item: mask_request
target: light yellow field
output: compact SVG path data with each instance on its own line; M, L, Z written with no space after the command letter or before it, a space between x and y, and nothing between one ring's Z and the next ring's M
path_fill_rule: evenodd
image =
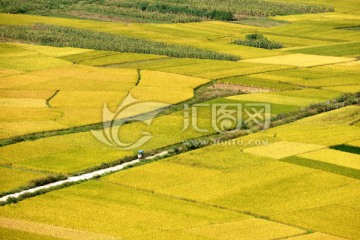
M325 126L330 125L351 125L351 124L360 120L360 107L358 106L347 106L347 107L336 110L336 111L324 113L310 118L306 118L299 121L298 122L298 123L305 124L313 124Z
M154 194L104 182L91 181L77 186L68 188L42 196L35 201L31 201L20 203L16 209L16 214L11 206L6 206L1 208L0 215L6 219L10 218L15 220L2 222L1 226L11 221L23 223L23 221L30 224L35 221L34 228L39 223L43 224L51 229L51 225L67 228L80 229L84 231L107 235L112 239L111 237L131 239L137 239L141 236L159 233L171 230L179 230L202 226L211 223L221 223L229 221L238 221L249 218L248 216L235 212L175 199L168 197ZM79 209L83 217L77 219ZM59 232L54 229L47 233L47 235L52 233ZM30 225L26 224L26 230L31 231ZM68 200L72 201L72 204L66 204ZM62 210L59 214L59 206L61 206Z
M345 93L353 93L360 92L360 85L350 85L346 86L341 86L329 87L325 87L324 89L337 91Z
M293 105L297 106L306 106L312 104L321 102L321 99L311 98L313 99L307 98L298 97L282 95L275 92L270 92L268 93L258 93L242 95L228 97L225 99L241 101L253 102L257 102L275 104ZM289 93L291 93L290 90ZM296 91L293 92L296 93Z
M50 237L42 235L25 232L20 230L16 230L7 228L0 227L0 239L3 240L11 238L15 240L15 239L20 240L58 240L61 238Z
M7 122L3 122L1 123L0 132L0 138L8 138L21 135L40 132L47 131L63 129L67 129L69 126L63 124L53 120L34 121L34 117L36 120L37 118L36 114L35 116L31 118L31 120L24 121L14 120L16 121Z
M322 149L320 150L311 152L298 155L300 157L301 157L313 160L324 162L355 169L360 169L360 156L356 154L349 153L335 150L331 149Z
M46 90L38 90L40 91L34 90L0 90L0 98L19 98L38 99L47 99L51 97L55 92L56 91Z
M345 238L343 238L327 234L316 232L315 233L307 234L308 235L298 236L289 238L287 239L294 240L321 240L325 239L330 240L345 240Z
M260 219L250 219L237 222L233 222L221 224L213 225L190 229L189 232L195 233L197 235L221 240L244 239L267 239L282 238L306 233L303 230L288 226L278 223L270 222L266 220ZM248 229L252 229L251 233Z
M102 66L116 64L130 62L142 61L166 58L167 57L156 55L146 54L126 53L115 53L113 54L108 56L91 58L79 61L77 62L84 65L95 66Z
M134 88L130 91L133 97L139 100L152 102L156 102L168 104L173 104L185 101L193 97L194 96L193 89L199 86L209 82L210 80L186 76L177 74L167 73L155 71L149 71L145 70L141 72L141 79L139 85Z
M159 87L140 87L140 86L135 88L130 91L133 97L139 100L146 101L155 102L167 104L174 104L185 101L190 99L194 96L193 89L171 89L164 87L165 88Z
M268 64L283 65L287 65L301 67L311 67L324 65L331 64L347 62L355 61L355 59L351 58L336 57L322 56L317 55L299 54L292 54L290 55L280 56L264 58L259 58L247 60L245 60L245 62L256 63Z
M61 118L62 117L62 113L58 110L50 108L0 108L0 110L2 113L0 116L0 121L1 123L6 122L20 122L33 121L37 121L56 120Z
M199 78L192 77L176 74L162 72L156 71L151 71L143 70L145 71L141 71L141 78L139 86L146 87L177 88L190 88L192 89L204 84L210 82L210 80Z
M47 107L46 102L44 99L40 99L24 98L0 98L0 107L3 108L45 108Z
M113 108L118 106L123 99L128 95L128 91L60 91L50 102L51 106L55 108L72 108L80 110L84 108L94 108L101 112L104 103Z
M62 57L75 54L79 54L93 51L94 50L87 49L73 48L65 47L61 48L57 47L45 46L36 45L19 43L9 43L9 44L22 49L40 54L45 56L54 57L59 58L57 57Z
M44 174L36 172L24 171L9 168L1 167L0 168L0 176L1 174L0 183L0 193L12 190L20 186L26 185L29 181L37 178L41 178L47 176Z
M342 144L359 147L360 106L350 106L262 131L221 144L217 144L125 170L93 180L57 190L16 203L0 207L0 240L80 239L193 240L260 239L324 240L360 239L360 187L358 175L341 173L341 169L350 168L352 174L360 169L360 155L329 149L328 147ZM103 122L103 104L107 104L112 112L118 109L120 103L131 105L120 113L114 113L116 119L143 113L185 101L194 96L194 89L211 81L242 77L239 83L260 81L258 87L262 86L285 91L241 95L212 100L213 103L268 103L273 105L273 114L295 111L309 105L337 98L343 93L360 91L360 64L356 46L345 52L347 46L360 42L359 31L341 29L345 27L360 25L360 6L357 0L293 0L285 2L318 4L335 6L335 12L329 13L276 16L271 18L287 21L273 27L261 27L228 22L209 21L171 24L155 23L111 22L14 14L0 14L1 24L22 25L45 23L141 38L233 54L242 57L238 62L172 58L153 55L99 51L87 49L59 48L19 43L0 43L0 138L12 137L24 134ZM31 180L53 173L72 174L132 155L139 149L122 150L98 141L89 131L39 139L0 147L0 192L12 190L25 185ZM147 133L152 136L151 140L140 147L146 152L212 133L201 133L191 129L184 131L184 112L178 112L152 119L151 127L141 122L133 122L121 127L116 133L123 142L130 143ZM249 33L263 33L267 38L283 43L284 49L268 50L230 44L233 39L243 39ZM199 113L199 125L208 127L212 122L205 116L206 110ZM319 55L336 46L345 50L328 53L334 57ZM300 159L320 165L312 166L289 160ZM336 170L320 168L323 164L335 166ZM309 54L296 54L302 49L313 51Z
M347 143L351 146L360 147L360 140L356 140L354 141Z
M281 142L276 142L271 144L267 146L261 146L245 149L244 152L250 153L271 158L279 159L298 154L313 151L324 148L324 146L311 144L297 143L293 142L279 141Z

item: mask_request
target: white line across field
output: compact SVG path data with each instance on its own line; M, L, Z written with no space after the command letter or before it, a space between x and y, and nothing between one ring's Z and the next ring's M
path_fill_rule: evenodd
M77 176L70 177L64 180L62 180L52 183L22 191L4 196L0 198L0 202L5 202L10 198L18 198L23 195L26 194L31 193L35 193L39 191L61 186L65 184L72 183L89 180L93 178L105 175L111 173L119 171L127 167L132 166L141 162L140 158L132 161L128 162L104 169L92 172ZM169 151L165 151L158 154L151 156L145 158L144 160L150 160L154 158L159 157L165 156L168 152Z

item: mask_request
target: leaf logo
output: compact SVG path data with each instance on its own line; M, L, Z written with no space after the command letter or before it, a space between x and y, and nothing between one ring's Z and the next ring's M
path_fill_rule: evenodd
M120 139L119 132L121 127L129 121L134 122L140 122L144 123L148 126L150 126L153 120L163 109L167 104L155 102L143 102L135 99L130 93L122 102L114 113L109 108L105 102L103 109L103 128L101 131L97 131L91 130L92 134L100 141L110 146L118 148L122 150L132 150L140 147L149 141L153 136L148 132L142 132L142 137L136 141L130 143L124 142Z

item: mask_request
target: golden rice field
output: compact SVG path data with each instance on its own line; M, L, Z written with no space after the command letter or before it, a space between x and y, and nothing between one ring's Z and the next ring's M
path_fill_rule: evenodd
M262 156L265 156L271 158L279 159L287 157L294 155L298 155L298 154L310 152L324 148L324 146L312 144L297 143L293 142L279 141L281 142L276 142L271 144L267 146L261 146L245 149L244 152Z
M317 99L315 95L313 98L308 98L296 97L296 95L297 91L290 91L289 90L290 96L283 94L275 92L263 93L259 93L248 95L242 95L227 97L228 98L226 99L239 101L258 102L276 104L292 105L299 106L306 106L315 103L321 102L321 99ZM293 92L295 96L291 95L292 92Z
M290 54L292 55L279 56L263 58L258 58L254 59L246 60L246 62L255 63L270 64L283 65L287 65L299 67L310 67L340 63L355 61L355 59L353 58L336 57L324 56L313 55L303 54Z
M164 59L165 57L163 56L147 54L125 53L116 53L108 55L90 58L78 61L78 63L80 63L84 65L93 66L106 66L114 64L114 65L119 64L131 62L136 62L149 61L157 59ZM71 57L72 56L67 57L70 59Z
M335 150L331 149L321 149L321 150L309 152L309 153L300 154L299 157L301 157L313 160L329 163L355 169L360 169L360 157L358 154L354 154Z
M267 103L271 105L271 117L300 110L312 104L332 102L344 93L355 93L360 91L359 41L360 7L357 0L292 0L287 2L335 7L333 12L242 19L233 22L209 21L185 23L139 22L134 19L126 21L111 14L103 18L99 15L89 20L56 15L46 16L0 13L1 25L28 25L36 23L50 24L192 47L239 56L241 60L235 61L169 57L160 55L107 51L85 48L55 47L15 41L0 35L0 140L5 144L7 139L29 134L28 140L0 147L0 194L22 188L33 182L53 174L72 175L131 156L141 149L146 152L170 146L174 151L174 155L81 183L52 191L0 207L0 240L115 239L166 240L170 239L201 240L251 239L330 240L360 239L360 187L359 183L360 161L359 154L335 147L344 146L359 147L360 108L358 104L323 113L223 142L181 153L190 140L216 134L208 139L226 139L233 134L216 133L210 109L199 108L197 123L200 128L206 128L209 132L198 132L191 126L185 130L186 111L178 108L169 110L169 114L154 117L150 124L134 121L118 128L65 133L33 139L35 133L86 126L110 120L134 116L191 100L203 104L232 104ZM241 40L251 33L259 33L271 40L282 44L284 48L273 50L230 44L234 40ZM98 136L104 133L111 133L125 144L134 142L144 136L151 136L149 141L134 149L124 150L99 141L93 134ZM210 93L208 86L214 83L228 84ZM254 93L240 94L244 86L253 88ZM109 108L109 116L103 117L104 104ZM209 99L200 94L209 93Z
M42 173L37 172L25 171L14 169L9 168L11 167L4 167L0 166L1 179L0 180L0 193L12 190L17 188L20 186L26 185L29 181L35 179L45 177L46 175Z

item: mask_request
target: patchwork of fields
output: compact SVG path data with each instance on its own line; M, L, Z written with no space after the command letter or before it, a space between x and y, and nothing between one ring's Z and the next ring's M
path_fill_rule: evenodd
M1 11L0 16L0 77L0 196L65 177L105 167L125 159L132 159L140 148L148 152L170 149L174 156L145 164L93 180L62 188L0 207L0 239L205 239L310 239L360 239L360 209L358 205L360 172L360 109L359 105L360 79L360 33L360 5L356 0L335 1L309 0L236 2L230 1L185 1L160 5L159 1L104 1L92 4L55 1L42 10L33 8L48 1L21 2L0 1ZM242 122L243 130L219 134L209 106L223 104L242 106L265 103L271 106L270 119L278 123L263 131L256 131ZM230 43L253 33L261 33L269 39L282 44L283 48L275 50L236 45ZM119 138L125 146L145 136L150 136L146 143L133 149L117 148ZM185 144L226 138L230 141L199 148ZM183 104L198 106L196 122L185 123L190 116ZM236 7L243 6L243 10L229 11L224 2ZM221 21L224 14L233 13L233 21ZM304 112L313 116L299 119L297 114ZM116 121L129 120L117 129ZM101 142L95 136L104 135L107 143ZM235 126L230 124L226 130L232 130ZM352 106L342 107L343 101ZM322 111L312 106L323 106Z

